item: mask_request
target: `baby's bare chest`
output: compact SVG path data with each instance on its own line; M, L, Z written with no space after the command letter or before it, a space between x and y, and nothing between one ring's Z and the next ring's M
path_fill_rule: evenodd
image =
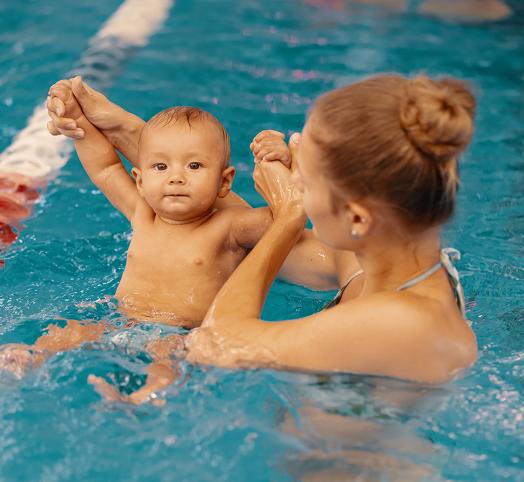
M215 230L198 230L191 232L175 229L151 230L137 230L134 234L128 250L127 268L135 269L145 273L150 277L172 280L176 278L180 280L193 278L199 275L215 276L224 275L228 276L245 255L244 250L232 248L228 240L227 233Z

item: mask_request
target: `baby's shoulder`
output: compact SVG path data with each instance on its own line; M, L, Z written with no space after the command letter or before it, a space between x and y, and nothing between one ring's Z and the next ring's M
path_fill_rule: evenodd
M202 231L206 230L206 235L209 240L214 239L214 242L223 243L230 248L238 248L235 236L236 226L238 222L251 208L239 207L227 207L214 212L202 227Z
M226 207L217 211L214 215L214 220L230 229L239 229L243 230L248 229L252 229L254 225L261 223L263 224L272 219L269 209L267 209L267 213L260 208L258 209L248 206L233 206L229 207Z
M239 216L245 215L254 210L253 208L245 206L231 206L229 207L225 207L219 210L215 211L210 219L216 222L231 222Z
M222 208L224 209L217 210L212 213L200 227L202 231L211 230L215 232L221 232L225 234L228 232L232 224L235 214L235 212L229 208Z

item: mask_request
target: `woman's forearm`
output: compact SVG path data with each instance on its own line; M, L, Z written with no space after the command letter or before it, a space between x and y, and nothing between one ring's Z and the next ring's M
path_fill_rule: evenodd
M234 272L220 291L205 318L215 324L226 324L234 319L259 318L266 297L270 287L288 254L303 232L304 226L304 219L301 214L292 214L278 217L260 241Z
M112 104L116 107L114 112L116 127L109 129L101 129L102 132L115 148L135 167L138 165L138 144L141 132L145 122L137 116L123 109L115 104Z

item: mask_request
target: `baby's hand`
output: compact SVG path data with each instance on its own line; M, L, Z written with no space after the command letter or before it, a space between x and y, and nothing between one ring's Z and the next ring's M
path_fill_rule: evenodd
M55 84L49 89L47 103L48 113L53 121L60 119L62 122L66 121L70 121L73 129L76 125L76 121L84 116L82 110L74 95L72 88L74 82L81 82L80 78L77 77L70 80L61 80Z
M264 130L257 134L250 145L252 151L256 162L267 161L279 161L289 168L291 164L291 158L289 150L285 140L285 135L280 132L272 130Z

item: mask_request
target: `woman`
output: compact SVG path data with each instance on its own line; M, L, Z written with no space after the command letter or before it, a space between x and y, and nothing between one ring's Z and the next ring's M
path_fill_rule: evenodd
M189 355L192 360L229 366L244 365L266 365L314 371L343 371L391 376L425 382L445 382L476 360L475 336L463 316L463 301L458 290L453 289L449 278L455 278L445 253L440 251L440 228L453 212L458 181L457 158L470 141L473 131L474 98L464 85L454 80L433 81L423 76L412 81L399 76L377 76L326 94L317 101L304 128L300 144L296 146L297 169L293 181L282 164L259 164L255 176L258 188L273 210L275 223L220 291L201 328L188 336ZM328 309L306 318L280 323L262 323L259 317L265 295L285 258L301 235L305 219L302 207L314 226L315 236L333 249L354 251L362 269L350 277L342 293ZM303 200L295 195L293 183L302 191ZM361 277L362 286L356 287L351 281Z
M217 296L201 327L190 334L187 341L189 360L226 366L270 366L302 370L351 372L390 376L430 383L445 382L475 362L477 352L475 336L464 318L460 284L446 254L440 247L440 229L453 213L458 182L457 158L468 145L473 132L474 98L464 84L452 79L434 81L426 77L419 77L412 81L400 76L382 75L327 93L318 100L310 114L299 142L289 144L298 168L293 175L282 163L261 161L254 170L257 187L272 209L275 221L264 237L234 273ZM315 235L337 259L341 252L354 252L361 268L353 272L334 301L323 311L305 318L278 323L266 323L260 320L260 312L269 287L293 247L303 236L305 214L312 221ZM52 130L62 126L55 112ZM343 264L346 269L353 263L347 255Z

